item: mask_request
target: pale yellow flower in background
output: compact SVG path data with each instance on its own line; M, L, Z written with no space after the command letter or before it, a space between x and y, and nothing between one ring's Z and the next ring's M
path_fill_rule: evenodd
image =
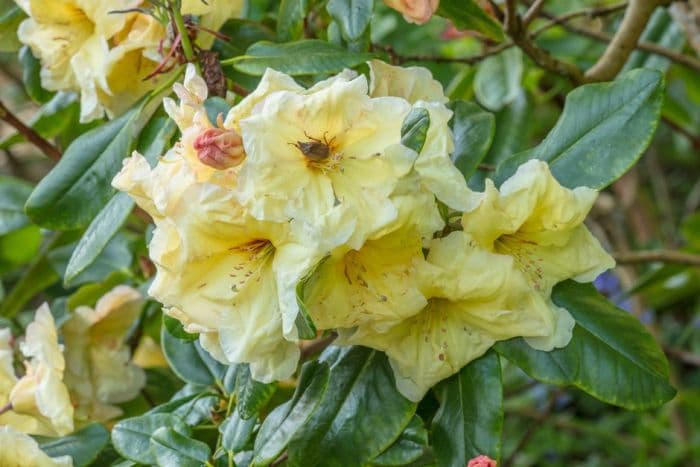
M469 235L462 232L454 232L446 237L433 240L427 260L416 264L421 292L426 299L418 312L388 329L378 329L370 323L351 329L341 329L338 343L344 345L361 345L384 351L389 358L399 391L410 400L419 401L430 388L440 381L456 373L464 366L484 353L497 341L519 336L543 336L553 332L554 323L548 313L543 314L541 308L529 306L530 295L526 282L515 267L513 258L492 253L477 247ZM376 284L367 282L371 288Z
M67 366L64 379L70 391L73 402L76 407L75 418L81 421L106 421L120 415L121 409L113 405L131 400L138 395L146 380L144 371L131 362L130 350L126 342L127 333L140 314L144 301L139 291L127 286L117 286L98 300L94 309L86 306L77 307L62 328Z
M0 426L0 465L3 467L73 467L73 461L71 456L67 455L56 457L50 457L41 450L37 442L29 436L15 429L11 426Z
M528 282L533 293L543 297L557 324L557 333L545 338L528 339L528 343L537 349L548 350L566 345L570 340L574 322L569 313L553 304L549 299L553 286L566 279L573 279L579 282L590 282L601 273L615 265L614 261L583 223L597 196L597 191L586 187L579 187L572 190L564 187L553 177L546 162L531 160L520 166L514 175L503 183L498 191L489 179L477 208L464 214L462 220L464 231L470 233L479 246L489 251L514 258L516 265Z
M145 369L152 368L167 368L169 365L165 357L159 344L154 339L149 336L143 336L140 341L136 349L132 358L132 362L138 366Z
M206 0L206 2L201 0L182 0L181 5L181 10L184 15L193 15L199 17L199 24L204 28L214 31L218 31L228 19L241 17L245 4L244 0ZM205 31L199 31L197 38L197 42L199 46L206 49L209 48L214 41L215 37L211 34Z
M435 80L427 69L420 67L401 67L389 65L378 60L373 60L369 62L371 80L370 95L374 97L385 96L392 96L405 99L417 109L422 108L428 111L430 118L430 124L424 145L414 164L414 170L425 190L433 192L438 199L454 210L465 211L473 209L477 199L476 195L469 189L463 176L451 161L450 155L454 150L453 135L448 125L453 113L444 105L448 100L443 91L441 84Z
M391 97L369 98L367 80L362 75L353 79L349 73L337 76L318 84L306 92L283 90L271 92L254 104L250 115L238 121L247 157L239 178L239 199L254 217L261 220L283 222L293 219L312 224L335 209L351 212L356 221L355 229L347 246L358 249L367 238L397 217L397 210L389 198L400 178L409 172L415 156L411 150L400 145L401 125L410 108L405 100ZM264 80L263 86L272 90L277 84L288 85L278 74L271 74L274 79ZM230 115L226 124L235 126L235 118ZM251 101L240 103L248 110Z
M73 431L73 418L74 410L70 400L68 389L63 381L65 363L53 318L47 305L43 304L37 311L33 322L27 327L25 339L20 345L21 352L30 360L25 362L26 373L14 386L9 395L9 401L15 414L29 415L39 423L42 434L65 435ZM29 432L25 427L21 427L22 431Z
M385 0L386 5L395 10L403 14L404 19L408 22L418 24L422 24L429 21L439 6L439 0Z

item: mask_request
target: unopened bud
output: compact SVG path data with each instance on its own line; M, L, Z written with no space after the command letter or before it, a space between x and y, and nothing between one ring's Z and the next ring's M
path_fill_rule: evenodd
M210 128L199 135L194 141L193 146L197 153L198 159L204 164L220 170L231 168L241 164L245 157L245 154L241 137L233 130L217 128Z
M479 456L472 459L468 462L467 467L497 467L497 462L489 457L484 455Z

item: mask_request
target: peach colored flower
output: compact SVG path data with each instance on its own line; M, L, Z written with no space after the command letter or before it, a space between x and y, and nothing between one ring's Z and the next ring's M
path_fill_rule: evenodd
M484 455L479 456L472 459L468 462L467 467L497 467L497 462L489 457Z
M439 5L439 0L385 0L386 5L395 10L403 14L405 21L418 24L423 24L429 20L437 9Z

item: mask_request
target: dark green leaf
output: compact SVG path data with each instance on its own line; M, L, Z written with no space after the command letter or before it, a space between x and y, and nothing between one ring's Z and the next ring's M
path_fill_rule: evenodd
M373 10L373 0L330 0L327 4L326 8L331 17L336 21L340 28L341 33L344 39L349 42L356 42L360 40L368 27L372 18Z
M32 190L31 185L19 179L0 175L0 235L4 235L20 228L28 224L28 220L25 216L23 206Z
M277 18L277 37L279 41L285 41L298 40L303 36L304 20L308 12L308 0L281 0Z
M254 380L247 365L239 365L237 372L236 383L237 409L240 415L244 419L248 419L257 415L260 410L267 404L277 388L276 383L271 383L267 384Z
M676 394L668 380L668 365L665 357L655 340L646 330L636 317L618 308L598 293L592 285L567 281L555 287L552 297L556 304L568 310L577 321L572 339L567 347L549 352L538 351L531 348L520 338L498 343L495 347L497 352L520 367L533 378L552 384L576 386L605 402L634 410L656 407L671 399Z
M564 110L556 125L540 145L527 151L517 154L499 165L495 179L499 184L512 175L520 164L534 158L548 162L555 177L564 185L571 188L581 186L602 189L624 174L639 158L650 142L659 120L663 93L663 76L656 70L638 69L621 76L613 82L584 85L571 92L567 97Z
M420 153L425 143L430 123L430 116L427 109L420 107L414 107L404 119L401 130L401 144L413 150L417 153Z
M52 93L44 89L41 85L40 73L41 65L39 61L34 56L28 46L23 46L19 53L19 60L23 68L23 83L28 96L37 103L44 103L51 99Z
M422 458L428 451L428 433L420 416L414 415L409 424L397 440L385 451L372 461L372 466L381 466L385 467L396 466L406 466Z
M198 334L189 333L185 331L181 323L176 319L171 317L164 314L163 317L163 324L166 328L169 334L179 339L186 341L194 341L198 339Z
M51 457L58 457L66 455L72 456L74 467L82 467L91 464L109 441L109 432L100 424L93 423L69 435L58 438L36 437L41 449Z
M521 85L523 70L522 52L516 47L512 47L489 57L480 64L475 75L474 86L475 95L479 102L490 110L498 111L516 99L521 91Z
M440 407L434 418L432 426L434 452L439 466L464 467L471 458L481 455L486 455L497 460L500 454L503 420L503 400L500 363L497 354L490 350L483 356L464 367L459 373L440 383L435 389L435 393L440 403Z
M179 433L186 435L189 433L188 427L177 417L170 414L161 413L131 418L120 421L113 427L111 437L113 446L121 456L132 461L144 464L156 464L156 458L150 444L150 440L153 433L158 429L162 427L170 428Z
M227 59L241 55L243 55L248 47L256 42L275 39L274 32L261 23L254 21L243 19L230 19L219 31L231 40L224 41L217 39L211 49L219 53L221 59Z
M298 430L306 424L311 415L317 407L327 387L329 375L328 364L312 361L304 364L302 368L297 387L291 400L275 408L265 419L259 431L255 441L255 457L252 465L259 466L267 465L275 460L287 446L291 439Z
M37 186L29 198L25 207L27 213L36 224L52 229L67 230L85 227L101 211L116 191L111 186L111 181L122 166L122 161L131 151L139 134L159 105L161 100L150 96L126 114L78 137L67 149L59 162L53 169Z
M167 327L163 325L161 331L161 345L165 356L173 371L184 381L195 384L206 385L212 385L220 382L226 370L226 367L212 358L200 345L198 341L188 342L180 339L172 335L168 332Z
M218 117L221 114L224 120L231 107L223 98L215 96L216 97L211 97L205 100L204 105L208 118L212 125L216 126Z
M94 307L97 301L104 295L118 285L122 284L129 279L128 275L120 271L115 271L107 276L102 282L93 282L82 286L67 298L66 303L67 310L74 310L79 306L87 306Z
M685 36L683 30L679 24L675 21L671 17L666 8L658 7L648 22L639 42L654 43L668 50L677 51L681 50L685 41ZM631 55L622 71L626 71L638 68L647 68L656 69L663 72L667 71L670 65L670 60L662 56L648 53L643 51L635 50Z
M163 467L200 467L206 464L211 454L209 446L201 441L195 440L172 429L167 427L161 427L154 432L151 438L151 447L155 454L158 466Z
M227 450L235 452L242 451L251 439L253 434L253 430L258 420L254 417L247 419L241 418L237 410L234 410L232 414L219 426L219 431L222 436L222 446Z
M463 175L468 181L488 151L492 143L495 130L495 116L473 103L464 101L452 101L450 107L454 113L451 123L452 130L454 137L455 150L451 155L451 159Z
M310 418L294 435L288 447L290 466L311 467L321 465L325 467L341 466L348 467L365 465L385 450L398 438L413 416L417 406L403 397L396 389L392 371L385 356L379 352L360 347L342 348L330 347L322 354L321 361L331 365L331 372L327 390L323 395L319 405Z
M71 243L57 248L48 253L48 257L49 261L59 275L64 276L64 283L68 286L73 286L91 282L96 282L101 281L113 272L120 272L127 276L130 274L130 267L133 257L127 238L121 234L111 239L92 264L75 275L69 280L66 276L67 267L75 249L78 243Z
M261 41L249 47L245 55L229 60L224 64L231 64L239 71L253 75L262 75L268 67L278 71L292 75L302 75L340 72L344 69L358 65L372 58L372 54L355 52L349 52L343 48L320 40L309 39L290 43L278 44L266 41ZM304 61L298 58L304 56Z
M0 52L13 52L17 50L21 47L21 44L17 37L17 29L19 25L26 17L26 15L21 8L16 5L12 5L9 10L0 15Z
M489 38L500 42L504 37L503 32L499 24L481 8L478 5L474 0L441 0L436 14L451 20L456 27L461 30L472 30L480 32Z

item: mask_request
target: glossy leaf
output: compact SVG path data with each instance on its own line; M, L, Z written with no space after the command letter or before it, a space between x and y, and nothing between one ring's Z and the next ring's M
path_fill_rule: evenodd
M300 39L303 35L304 21L308 12L309 4L308 0L281 0L278 13L277 30L276 29L278 41L288 41Z
M329 14L338 24L343 38L349 42L356 42L360 40L367 29L371 21L373 12L373 0L329 0L326 7Z
M255 444L255 456L252 463L253 467L267 465L272 462L281 454L297 431L307 424L308 420L319 404L323 395L327 388L329 375L328 364L312 361L304 364L302 368L297 387L291 400L275 408L265 419L256 437Z
M97 457L102 450L109 443L109 433L105 427L99 424L93 423L69 435L58 438L36 437L41 449L51 457L57 457L68 455L73 459L73 465L76 467L82 467L90 465Z
M253 75L262 75L268 67L290 75L302 75L339 72L346 68L356 66L372 58L372 54L355 52L349 52L343 48L320 40L308 39L290 43L278 44L266 41L259 42L248 48L245 55L229 60L225 63L231 64L241 72ZM304 56L304 61L298 58Z
M501 434L503 423L503 398L499 357L492 350L483 356L467 365L457 374L442 382L435 389L435 393L440 403L440 407L433 420L432 427L434 451L438 466L464 467L471 458L483 455L496 459L500 456Z
M122 161L131 151L139 134L159 105L160 100L148 98L127 113L78 137L67 149L59 162L53 169L37 186L29 198L25 207L27 213L34 222L44 227L61 230L67 230L86 227L104 207L115 193L115 189L111 187L111 181L122 166Z
M135 203L128 194L119 192L112 197L107 204L91 222L72 254L65 273L65 280L68 284L96 260L126 221ZM153 118L144 129L140 138L138 150L151 164L155 164L158 158L165 150L177 128L173 121L165 117Z
M430 116L428 111L424 108L420 107L416 107L411 110L404 120L401 129L401 144L413 150L417 153L420 153L425 143L430 123Z
M87 267L69 279L66 274L70 259L78 245L77 243L71 243L57 248L48 253L48 257L49 261L59 275L64 278L64 284L67 286L73 286L91 282L101 281L110 274L114 272L121 272L125 276L129 276L131 263L133 258L133 254L130 248L128 240L125 236L121 235L113 237L88 268Z
M303 299L304 293L304 287L305 281L301 281L297 284L296 291L296 297L299 308L299 312L295 320L295 325L300 339L314 339L317 335L317 329L309 313L306 305Z
M405 399L396 389L392 371L385 356L379 352L361 347L342 348L330 347L322 355L320 361L329 363L331 370L328 387L315 411L301 429L296 432L288 446L289 465L309 467L321 465L329 467L336 466L348 467L364 465L388 448L400 435L412 418L417 405Z
M28 220L24 212L23 206L32 190L32 186L25 182L19 179L7 176L0 175L0 235L4 235L8 233L23 227L28 224Z
M548 352L534 350L520 338L498 343L495 347L497 352L520 367L533 378L552 384L576 386L604 402L630 409L639 410L659 406L676 395L668 380L668 364L662 350L636 317L618 308L598 293L592 285L567 281L555 287L552 297L556 304L568 310L576 320L573 337L568 346Z
M161 346L166 359L176 375L184 381L195 384L206 385L212 385L221 381L226 369L225 366L213 359L200 345L198 341L188 342L180 339L172 335L168 332L167 328L164 324L161 329Z
M487 58L479 66L475 75L474 86L475 96L482 105L493 111L498 111L517 98L521 90L521 84L524 67L522 53L518 47L512 47Z
M211 454L209 446L201 441L195 440L171 428L165 427L161 427L154 432L151 438L151 447L157 461L158 466L163 467L200 467L206 464Z
M463 101L453 101L450 106L454 113L451 122L451 127L454 137L455 151L450 155L453 162L468 181L487 153L493 140L495 129L495 118L493 114L484 110L474 103Z
M646 26L644 32L640 38L640 42L654 43L668 50L675 51L680 51L685 43L685 35L682 28L671 16L665 8L657 8ZM664 72L668 70L671 62L668 58L657 55L635 50L630 56L622 71L626 71L641 67L655 69Z
M156 458L155 454L151 447L150 441L151 437L155 431L162 427L168 428L185 435L189 433L187 426L177 417L170 414L162 413L152 414L121 420L113 427L111 435L112 443L114 447L121 456L132 461L144 464L156 464Z
M372 466L379 466L386 467L393 466L403 466L410 465L425 456L429 452L428 441L428 433L421 418L415 415L398 439L385 451L372 461Z
M253 417L243 420L237 410L234 410L232 414L218 427L222 437L222 446L227 450L237 452L242 451L251 439L253 434L253 430L257 422L257 418Z
M624 174L639 158L650 142L659 121L663 94L663 76L657 71L638 68L621 76L612 82L584 85L571 92L567 97L564 110L557 123L540 145L527 151L517 154L499 165L495 180L501 183L513 173L521 163L534 158L548 162L554 176L566 187L586 186L598 189L602 189Z
M22 46L17 37L16 31L20 23L26 18L26 14L16 5L12 5L8 10L1 13L0 16L0 52L13 52L19 49Z
M477 31L496 41L501 41L504 37L502 29L500 25L479 6L475 0L442 0L436 13L437 14L451 20L456 27L461 30L470 30Z
M29 46L24 46L20 49L19 56L19 60L23 68L23 73L22 80L28 96L37 103L43 103L48 101L51 97L52 93L44 89L41 85L40 72L41 66L38 60L33 55Z
M237 409L242 419L249 419L257 415L260 410L267 404L277 388L276 383L264 383L254 380L247 365L239 365L236 376Z

